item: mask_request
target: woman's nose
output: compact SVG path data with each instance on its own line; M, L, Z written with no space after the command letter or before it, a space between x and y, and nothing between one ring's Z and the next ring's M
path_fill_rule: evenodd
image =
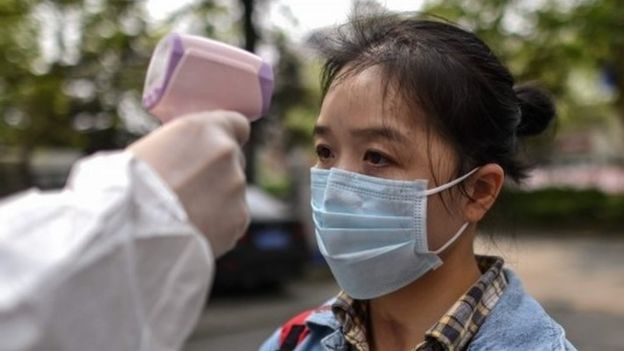
M359 173L362 173L361 162L359 162L359 158L355 155L351 153L343 153L337 157L333 167L336 168L347 171Z

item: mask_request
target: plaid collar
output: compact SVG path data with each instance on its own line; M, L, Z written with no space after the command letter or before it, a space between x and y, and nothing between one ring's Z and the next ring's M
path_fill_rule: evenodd
M501 296L507 284L502 268L504 263L502 258L491 256L477 256L477 261L482 274L479 280L448 310L446 314L425 333L425 341L416 346L412 351L439 350L457 351L465 349ZM333 313L342 326L344 336L355 351L369 351L369 346L367 340L367 317L368 313L366 301L354 300L345 293L341 291L332 305Z

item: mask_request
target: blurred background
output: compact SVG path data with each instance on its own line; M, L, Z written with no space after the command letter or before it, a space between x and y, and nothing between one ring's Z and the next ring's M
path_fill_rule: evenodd
M277 326L298 311L318 305L336 293L337 288L315 248L308 205L308 169L314 161L310 134L319 106L318 74L321 65L310 48L318 33L346 20L352 9L367 10L381 8L398 11L421 11L448 19L476 32L508 64L518 81L537 81L555 95L559 114L558 122L545 135L529 141L524 147L536 168L524 186L508 186L483 231L478 250L502 256L520 273L528 289L567 330L569 337L579 349L624 350L624 302L624 122L624 6L620 0L434 0L423 1L323 0L159 0L137 1L109 0L0 0L0 198L30 187L53 189L62 187L74 161L94 152L121 148L158 126L157 120L142 110L140 99L149 58L157 41L171 30L207 36L256 52L272 63L277 77L271 113L253 126L253 134L247 151L249 184L248 199L253 219L249 230L236 249L218 262L215 290L186 350L254 350Z

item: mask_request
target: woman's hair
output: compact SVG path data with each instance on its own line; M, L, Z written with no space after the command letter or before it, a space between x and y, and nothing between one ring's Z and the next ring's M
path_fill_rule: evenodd
M321 80L323 98L334 83L374 66L381 67L382 81L392 86L410 110L424 112L427 125L452 145L458 156L457 176L476 167L489 163L499 164L508 176L518 183L526 177L527 165L519 155L518 138L539 134L544 131L556 114L552 99L543 91L528 85L515 86L513 77L497 58L488 46L473 34L443 21L389 14L379 14L356 18L325 36L314 40L325 60Z

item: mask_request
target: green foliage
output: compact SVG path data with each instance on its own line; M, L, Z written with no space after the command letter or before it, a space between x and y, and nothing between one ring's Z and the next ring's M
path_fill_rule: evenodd
M281 199L288 200L294 191L293 186L294 185L292 179L283 173L277 174L274 172L270 172L267 168L260 167L258 183L262 189L263 189L268 193L276 197Z
M194 19L205 24L198 34L213 34L207 16L224 16L219 7L211 0L196 1L174 13L168 21L156 23L150 20L143 1L77 0L52 1L48 0L1 0L0 8L0 144L19 148L26 159L32 150L37 147L58 146L77 148L87 152L124 146L128 139L128 132L137 133L142 131L127 129L127 125L120 117L128 101L138 104L149 58L158 39L170 29L173 23Z
M193 33L212 36L214 30L213 23L219 23L219 27L227 27L220 20L230 15L212 0L197 0L182 7L167 19L156 22L148 16L145 1L89 0L0 0L0 169L1 184L8 185L0 194L33 184L28 164L35 149L50 147L72 148L88 153L104 149L121 148L157 123L140 112L140 97L145 74L153 48L158 40L178 22L191 23Z
M296 51L283 33L275 33L274 45L280 55L279 63L276 68L276 84L273 97L272 110L273 114L278 116L285 132L285 144L288 148L298 145L309 145L311 141L312 129L318 114L320 95L317 82L319 73L319 68L302 57L301 53Z
M433 0L428 3L426 11L458 23L472 30L489 45L509 66L519 81L539 81L541 85L554 93L559 104L563 124L573 124L580 116L575 112L585 104L573 91L573 72L592 72L596 82L606 69L613 79L609 80L615 95L612 103L618 116L624 123L624 36L618 35L624 31L624 7L619 0L583 0L579 1L547 0L539 3L508 0ZM598 83L584 89L597 89Z
M514 227L524 229L545 229L557 231L570 230L592 230L621 233L624 229L624 223L621 218L624 213L624 194L606 194L597 190L583 190L563 188L550 188L536 191L522 191L515 189L505 189L499 197L492 214L492 218L488 219L489 224L505 228Z
M2 143L22 148L26 157L33 148L43 146L62 146L79 148L86 151L94 150L93 141L102 139L102 135L114 135L122 126L118 118L118 107L125 92L139 91L153 42L146 33L145 10L140 2L118 1L31 1L4 1L0 7L0 18L4 19L0 27L0 113L0 139ZM105 143L97 141L98 147L109 148L117 146L117 140L111 138ZM99 123L87 123L87 128L76 123L79 118L95 120L99 118Z
M301 105L292 107L288 110L284 117L284 127L288 132L288 140L291 145L299 145L308 146L311 144L312 132L318 113L317 109L309 106Z

